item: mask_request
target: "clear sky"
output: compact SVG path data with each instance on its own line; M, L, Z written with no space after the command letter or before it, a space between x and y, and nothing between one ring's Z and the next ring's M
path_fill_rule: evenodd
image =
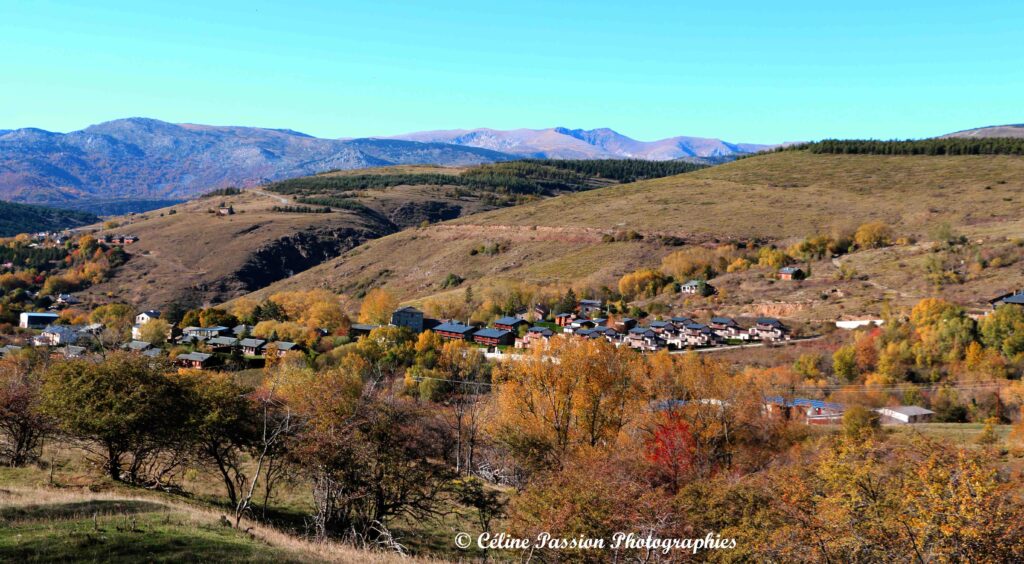
M977 126L1024 122L1024 6L1019 0L970 2L903 0L845 2L681 1L622 2L617 0L472 2L363 0L359 1L88 1L0 0L0 129L31 126L64 132L118 117L145 116L169 121L289 128L324 137L387 135L417 130L484 127L610 127L642 141L683 134L747 142L774 142L832 137L923 137Z

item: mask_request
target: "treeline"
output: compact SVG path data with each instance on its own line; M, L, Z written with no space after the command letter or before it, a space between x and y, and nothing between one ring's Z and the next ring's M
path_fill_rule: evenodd
M858 154L881 155L1024 155L1024 138L949 138L945 139L896 140L885 141L875 140L846 140L828 139L817 142L801 144L777 149L781 151L792 150L804 150L818 154Z
M23 233L60 230L98 222L99 218L91 213L8 202L0 202L0 236L11 236Z
M480 191L527 195L550 195L563 192L572 192L590 189L607 183L600 181L630 182L642 179L673 175L700 169L703 165L677 161L655 162L630 159L626 160L526 160L490 164L470 169L460 175L431 173L411 174L374 174L343 176L319 176L291 179L272 184L267 188L277 193L293 195L328 194L355 190L384 189L401 185L430 185L463 187Z
M235 187L224 187L226 188L217 189L203 194L198 198L203 199L212 197L225 196L229 196L241 194L243 190L239 188Z
M331 213L332 211L331 207L326 206L322 207L300 206L275 206L271 208L273 212L288 213Z
M539 159L523 161L522 162L536 163L551 167L572 170L589 176L607 179L625 183L646 179L676 175L706 168L706 165L698 164L679 160L665 161L653 161L637 159L583 160L565 160Z
M10 262L15 269L32 269L40 271L52 268L65 259L69 251L63 247L32 247L25 245L9 245L0 247L0 263Z
M310 197L297 197L297 201L303 204L326 207L328 212L332 208L346 209L351 211L364 212L371 211L366 206L351 199L339 196L318 196Z

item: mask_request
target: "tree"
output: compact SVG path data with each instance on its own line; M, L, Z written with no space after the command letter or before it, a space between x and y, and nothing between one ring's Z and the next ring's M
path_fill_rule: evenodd
M89 316L92 323L100 323L107 327L115 330L120 334L127 335L133 322L134 316L134 310L126 304L115 303L100 306L94 309Z
M878 413L861 406L851 406L843 415L842 422L844 435L852 439L861 439L872 436L880 429L880 418Z
M833 371L836 376L849 383L855 382L859 374L856 349L854 345L844 345L836 350L833 354Z
M389 322L392 314L398 305L398 300L392 294L385 290L376 288L367 293L360 308L359 319L360 323L366 323L382 325Z
M167 341L171 328L170 324L166 321L158 318L148 320L140 329L140 334L141 340L148 342L152 345L157 347L163 345Z
M181 388L165 375L167 366L146 357L117 352L96 363L86 360L75 360L54 364L46 373L42 392L44 412L58 419L61 430L85 442L87 450L99 458L109 477L116 481L126 480L136 482L141 478L145 463L168 449L173 449L187 432L186 425L187 416L182 408L188 405ZM125 463L129 464L127 477L122 473ZM169 463L172 467L182 461L176 459ZM156 478L166 472L158 471ZM165 464L161 470L165 471L169 468Z
M1024 308L1014 305L1005 304L997 307L994 312L984 317L980 325L981 340L988 347L998 350L1011 359L1024 351Z
M8 356L0 360L0 457L13 467L20 467L40 457L43 440L54 432L54 419L41 409L42 363L45 357L30 357L26 355Z
M636 298L643 298L656 296L664 286L669 282L665 275L658 271L650 269L641 269L623 276L618 283L619 292L627 299Z
M642 411L644 362L641 356L626 348L618 348L604 341L572 341L553 343L549 351L535 350L531 356L521 361L503 363L496 368L494 375L497 414L492 424L494 437L513 453L523 466L535 470L555 465L578 449L596 447L607 448L615 444L626 427L636 421Z
M231 506L236 507L239 501L239 493L249 482L244 470L242 455L252 449L257 442L259 421L255 403L249 398L249 391L236 384L229 374L210 374L191 370L181 375L179 380L188 392L189 435L200 461L211 464L221 476Z
M864 223L858 228L854 235L854 240L859 247L863 249L870 249L884 247L891 244L892 234L890 227L883 222L879 221Z
M693 460L695 445L689 424L677 414L667 412L656 426L652 435L645 444L645 457L652 467L653 476L657 483L663 483L671 495L678 493L683 479L693 468Z

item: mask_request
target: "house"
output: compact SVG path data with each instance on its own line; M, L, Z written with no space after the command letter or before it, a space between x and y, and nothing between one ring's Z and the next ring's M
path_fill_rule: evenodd
M352 324L349 329L349 337L356 339L370 334L370 332L379 327L378 325L362 324Z
M681 326L678 334L672 336L667 339L667 344L671 347L678 349L690 347L701 347L714 346L722 343L721 337L714 333L710 327L700 323L692 322Z
M161 356L165 353L162 349L153 347L146 350L141 353L144 356L151 358L156 358Z
M761 317L757 319L755 324L750 330L751 337L766 341L789 340L789 329L777 319L766 317Z
M131 352L143 352L153 347L151 344L147 342L138 340L133 340L125 345L125 349Z
M543 304L535 304L533 308L533 312L535 316L536 320L545 320L550 313L550 308Z
M517 333L520 327L529 326L529 322L521 318L511 317L502 317L494 322L494 328Z
M750 332L744 329L733 319L729 317L719 316L711 317L709 324L710 329L717 335L726 340L749 340L751 336Z
M75 305L81 303L79 299L70 294L64 293L58 295L56 299L56 303L62 305Z
M1020 289L1006 294L1004 294L990 300L989 303L993 309L1001 305L1009 305L1024 306L1024 289Z
M52 346L67 345L76 343L80 336L81 326L53 325L48 325L34 341L37 345Z
M806 274L804 270L798 267L787 266L782 268L778 272L778 278L781 280L802 280L806 278Z
M266 344L265 340L254 338L246 338L238 342L238 344L241 348L244 355L249 356L258 356L262 355Z
M55 313L43 312L22 312L19 317L19 327L27 329L38 329L46 327L59 319L59 315Z
M625 317L615 322L612 326L614 329L621 333L625 333L637 326L637 320L633 318L629 317Z
M764 398L764 409L767 414L785 419L798 420L810 425L837 424L842 422L842 417L845 412L845 406L840 404L821 400L802 398L788 399L781 396L770 396Z
M390 324L397 327L404 327L410 329L414 334L422 333L424 329L424 316L422 311L410 306L406 306L396 310L392 313Z
M705 296L717 293L717 289L707 282L702 280L692 279L680 286L680 291L682 294L693 295L700 295Z
M283 341L275 341L272 345L277 352L277 357L283 357L288 353L294 351L300 351L301 349L298 344L293 342Z
M227 352L238 346L239 341L236 337L218 336L207 340L205 344L213 350L219 352Z
M563 327L567 326L576 318L575 314L567 313L562 313L555 316L555 322L558 326Z
M239 324L231 329L231 333L237 338L242 338L247 336L251 334L255 326L243 324Z
M85 347L70 345L66 345L66 346L56 350L56 354L65 358L71 359L83 357L87 351Z
M585 329L590 329L596 326L594 322L588 319L581 318L572 321L568 326L564 328L564 333L569 334L573 334Z
M214 326L212 327L186 327L183 331L183 335L186 337L191 337L204 340L219 336L228 332L229 328L222 326Z
M474 342L488 346L502 346L514 344L515 334L508 330L493 328L486 328L475 332L473 335Z
M644 351L656 351L665 344L659 335L649 328L643 327L634 327L627 332L624 343L628 346L634 349Z
M196 369L201 369L205 368L209 365L212 355L206 353L192 352L190 353L182 354L176 357L175 362L181 366Z
M217 209L217 214L221 216L225 216L234 215L234 211L233 206L228 206L226 207L222 206Z
M434 328L434 332L438 334L443 340L470 340L473 334L477 330L473 327L469 326L453 321L449 321Z
M583 299L578 302L577 308L581 315L590 316L595 313L599 314L604 310L603 302L600 300Z
M522 338L517 338L514 343L516 348L529 348L535 345L539 344L545 347L549 344L551 337L555 334L552 330L546 327L537 326L529 328Z
M674 324L669 321L663 320L656 320L649 323L649 328L659 335L666 336L676 332L676 328Z
M159 319L161 316L161 312L157 310L147 310L142 312L141 312L135 316L134 323L141 326L150 321L154 319Z
M934 415L933 411L917 406L902 406L885 407L874 410L882 416L882 422L888 424L910 424L926 422L930 421Z

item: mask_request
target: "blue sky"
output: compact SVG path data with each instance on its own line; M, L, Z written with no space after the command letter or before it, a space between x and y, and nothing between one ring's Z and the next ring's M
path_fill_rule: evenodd
M586 1L444 2L440 1L140 2L0 0L0 129L31 126L64 132L118 117L143 116L178 122L291 128L322 137L386 135L418 130L483 127L609 127L644 141L682 134L749 142L774 142L832 137L923 137L976 126L1024 122L1024 6L1017 2L872 1L856 2L652 2Z

